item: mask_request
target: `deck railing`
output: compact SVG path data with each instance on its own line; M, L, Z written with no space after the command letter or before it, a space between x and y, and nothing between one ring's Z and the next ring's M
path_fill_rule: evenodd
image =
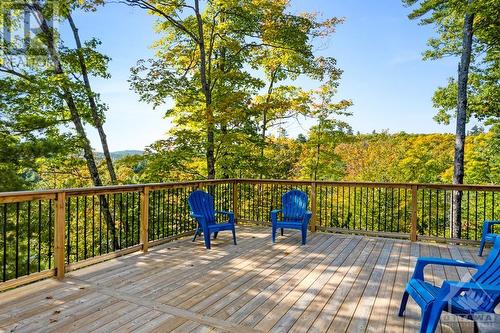
M194 189L203 189L213 194L217 210L234 210L237 223L245 225L269 225L269 210L279 208L281 195L294 187L309 193L312 214L311 230L404 238L412 240L450 241L464 243L477 243L481 236L482 220L500 218L498 194L500 186L353 182L230 179L215 180L136 185L112 186L96 188L0 193L0 291L51 276L63 277L66 272L139 250L147 251L149 247L192 234L197 224L189 216L187 197ZM452 191L462 191L462 231L460 239L451 239Z

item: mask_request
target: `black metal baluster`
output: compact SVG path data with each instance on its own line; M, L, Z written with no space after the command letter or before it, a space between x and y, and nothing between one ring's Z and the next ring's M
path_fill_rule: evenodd
M71 225L71 209L70 211L71 205L71 197L68 197L67 200L67 237L66 241L67 245L66 251L67 249L67 261L68 265L70 263L71 247L71 237L70 239L71 231L70 233Z
M7 208L7 204L3 203L3 224L2 228L3 240L3 258L2 262L3 270L3 275L2 279L4 283L7 279L7 236L6 238L7 232L7 221L8 223L7 216L8 209Z
M41 223L42 217L42 209L41 200L39 200L38 203L38 262L37 271L40 272L41 270L41 257L42 247L41 249L42 237Z
M486 220L486 215L487 217L486 210L486 204L487 194L485 190L483 193L483 221Z
M450 195L450 208L451 216L449 220L450 228L450 238L453 238L454 226L452 226L454 218L454 202L453 198L454 192L455 191L451 190ZM461 230L457 231L461 234ZM460 202L460 209L462 208ZM452 233L452 229L453 227L453 231Z
M362 224L363 222L363 187L360 187L360 210L359 208L360 214L360 230L363 230Z
M357 199L356 201L357 193L357 187L353 187L354 193L353 203L354 207L353 216L353 229L356 229L356 217Z
M471 239L469 238L469 234L470 210L470 191L467 191L467 220L466 229L467 239Z
M428 233L429 237L431 234L431 230L432 226L431 227L432 222L431 218L432 214L432 191L433 190L429 189L429 197L428 201L429 205L428 224Z
M351 200L351 188L352 187L348 186L348 200L347 217L347 221L346 226L347 224L347 229L350 229L350 222L351 212L350 208Z
M346 187L342 186L342 202L341 219L341 224L339 225L342 229L345 225L345 211L344 213L345 207L345 188Z
M128 248L129 246L129 192L125 193L126 198L125 211L125 247Z
M384 193L384 231L387 231L387 206L388 200L387 193L388 189L386 186ZM392 231L391 229L390 231Z
M397 232L400 232L400 212L401 194L401 190L402 189L398 188L398 193L397 206L398 204L397 211Z
M372 201L371 218L371 228L372 232L374 230L375 216L374 207L375 209L375 189L373 186L372 191Z
M367 231L369 230L368 226L368 222L369 202L369 189L367 186L366 191L365 211L365 226Z
M165 228L165 203L166 205L165 198L166 191L165 188L162 192L162 237L164 238L166 237Z
M168 236L172 236L173 234L173 226L171 216L171 196L170 189L166 189L167 195L167 224L168 230L167 234Z
M191 225L189 223L189 216L188 199L189 195L188 190L188 188L184 188L183 192L184 194L183 203L184 211L184 215L183 219L185 227L185 231L190 231L193 229ZM225 210L229 211L233 211L230 208L231 206L229 202L228 205Z
M16 248L15 267L15 278L18 278L19 276L19 215L20 205L18 201L16 204L16 245L15 243Z
M447 223L446 219L447 203L447 192L448 191L444 190L444 205L443 210L444 208L443 215L443 219L444 223L443 224L443 228L444 238L448 238L446 236Z
M119 193L120 197L119 206L119 239L120 249L123 248L123 240L122 236L123 232L123 193Z
M135 192L132 192L132 196L131 201L132 199L131 205L132 209L131 216L131 245L135 245L135 206Z
M84 220L84 259L87 259L87 196L85 196L83 197L84 201L84 216L83 214Z
M79 231L79 212L80 214L79 207L79 197L76 197L76 262L80 261L79 260Z
M181 232L181 226L179 216L179 201L180 203L179 196L179 188L176 188L175 191L175 223L177 227L177 234L180 234Z
M95 197L96 196L92 195L92 257L95 257Z
M106 223L106 253L109 253L110 242L109 241L110 236L110 232L108 223ZM110 194L106 195L108 204L109 207L109 195ZM102 205L101 208L102 210ZM114 217L113 220L114 222ZM114 229L114 226L113 227Z
M48 267L49 269L52 268L52 244L52 200L49 200L49 204L48 225L48 242L47 246L48 250Z
M478 206L478 193L479 192L475 191L475 237L476 241L478 239L477 235L478 231L478 210L477 212Z
M425 189L422 189L422 196L421 200L422 204L421 215L421 228L417 228L419 232L419 234L424 234L425 232L425 228L424 224L425 218L424 214L425 210Z
M382 189L378 188L378 226L377 230L380 231L381 223L381 207L380 203L381 195L381 190Z
M141 195L142 194L138 193L137 204L138 209L137 210L137 241L136 239L137 244L140 244L140 230L141 212L141 208L140 210L141 204Z
M495 199L494 201L495 197L495 192L493 192L491 193L492 197L492 210L491 219L494 220L495 220Z
M394 231L393 221L394 217L394 188L391 188L391 218L390 225L391 231Z
M407 229L408 224L407 221L407 195L408 191L405 187L404 204L404 232L405 232L409 231Z
M30 252L31 244L30 239L31 241L31 203L29 200L27 203L27 254L26 271L26 275L30 275L30 258L31 254Z
M98 220L99 226L99 255L102 255L102 249L103 245L102 241L103 236L102 231L102 202L103 201L99 200L99 216Z
M337 187L336 194L336 227L340 227L340 223L339 206L339 187Z
M436 218L435 216L436 224L436 236L439 237L439 190L436 190Z
M160 222L161 216L160 218L161 200L161 190L158 190L157 193L157 204L156 202L157 208L156 234L156 238L154 239L159 239L160 237Z

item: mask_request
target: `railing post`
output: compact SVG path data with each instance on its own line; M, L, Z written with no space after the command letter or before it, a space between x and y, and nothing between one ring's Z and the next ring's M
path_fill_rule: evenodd
M315 181L311 183L311 210L312 214L310 226L310 231L315 232L316 230L317 219L316 196L316 191L317 191L316 187L316 183Z
M412 185L411 188L412 194L411 205L411 225L410 240L413 242L417 241L417 212L418 206L417 189L418 189L417 185Z
M65 257L64 253L65 245L65 222L66 200L66 192L60 192L57 194L56 201L54 235L54 257L56 272L56 277L59 279L63 279L65 274Z
M140 211L141 216L140 223L140 238L143 252L148 252L148 241L149 243L148 234L149 209L149 186L144 186L142 193L142 197Z
M238 215L238 203L239 199L238 194L238 181L236 180L235 179L232 183L232 201L233 211L234 215L235 223L237 223Z

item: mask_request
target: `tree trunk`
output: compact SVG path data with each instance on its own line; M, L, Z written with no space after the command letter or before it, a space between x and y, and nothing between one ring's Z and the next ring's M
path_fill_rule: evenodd
M453 184L463 184L464 172L464 153L467 117L467 89L469 68L471 59L474 14L470 13L466 13L464 20L463 33L463 45L461 59L458 68L458 89L457 112L456 135L455 146L454 165ZM451 234L453 238L461 238L461 207L462 191L453 191L453 195L451 217Z
M321 148L322 131L321 124L321 120L320 120L318 128L318 140L316 148L316 158L314 170L314 175L313 175L315 182L317 179L317 175L319 167L320 158Z
M270 81L267 93L265 105L262 116L263 116L262 126L261 139L261 149L260 153L261 157L261 164L264 160L264 154L266 139L268 124L268 105L270 102L273 91L275 81L278 70L278 68L272 72L271 77L271 81ZM263 177L263 167L265 166L261 165L260 175L260 179L264 178Z
M199 7L199 0L195 0L195 12L197 20L198 36L198 44L200 52L200 79L203 93L205 97L205 116L207 123L207 145L206 149L207 171L207 175L208 179L214 179L216 175L215 164L215 158L214 154L215 150L215 127L214 116L212 107L210 83L207 77L206 55L204 39L203 23Z
M104 133L103 124L100 117L98 109L90 83L87 66L84 58L82 46L77 27L72 18L71 14L69 14L68 18L74 37L77 47L77 53L79 62L81 69L84 82L94 124L93 125L98 131L105 159L110 178L112 184L117 184L117 178L110 153L105 132Z
M62 88L62 96L67 105L78 136L83 149L84 155L91 178L93 182L94 186L102 186L102 182L98 170L93 154L89 139L88 139L75 102L70 90L63 81ZM32 10L34 15L38 18L40 27L45 39L45 43L48 51L49 57L53 64L55 75L65 75L55 44L53 32L49 26L46 19L43 15L41 6L36 1L33 5L27 6ZM109 204L104 196L100 196L100 200L108 226L110 230L113 244L113 250L120 248L116 235L116 231L111 213L109 210Z

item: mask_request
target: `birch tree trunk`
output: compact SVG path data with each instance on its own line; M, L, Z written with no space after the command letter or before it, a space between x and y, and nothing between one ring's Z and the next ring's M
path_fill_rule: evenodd
M464 154L467 114L467 89L469 68L471 59L472 44L473 38L473 29L474 13L466 13L464 18L463 35L463 44L461 58L458 68L458 89L457 112L456 134L455 145L454 165L453 184L463 184L464 174ZM457 238L461 238L461 209L462 191L453 191L453 195L451 217L451 236ZM469 4L473 1L469 0Z
M98 131L110 179L112 184L117 184L117 178L110 153L106 136L104 131L102 122L90 83L87 66L83 54L82 46L78 30L70 13L68 18L74 37L77 47L77 54L82 73L84 83L91 111L94 126Z
M97 165L94 158L90 142L88 138L71 91L63 81L61 88L62 92L62 97L66 103L70 112L72 121L74 125L82 147L89 172L94 185L97 187L103 185L98 171ZM28 8L33 11L39 22L40 28L43 34L50 59L54 67L54 73L57 75L65 75L64 71L55 42L53 31L49 26L46 19L43 14L41 6L36 1L32 5L28 5ZM113 219L109 208L109 204L102 194L99 198L108 227L111 232L113 250L119 249L120 245L117 238Z

